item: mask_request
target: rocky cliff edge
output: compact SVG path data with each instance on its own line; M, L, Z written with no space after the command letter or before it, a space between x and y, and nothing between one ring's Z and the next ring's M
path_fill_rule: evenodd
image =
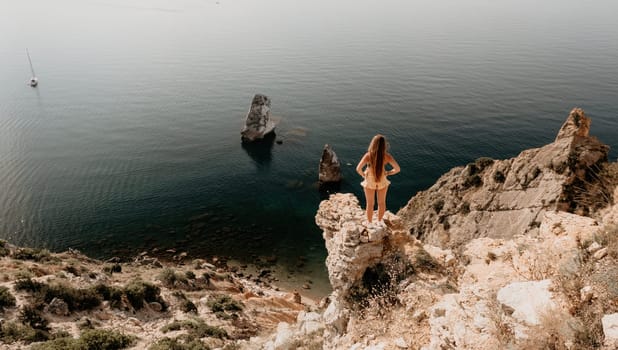
M454 247L478 237L509 238L519 234L537 235L544 213L557 210L587 215L611 203L612 188L602 181L607 162L608 147L589 134L590 120L580 108L574 108L560 129L554 142L542 147L523 151L517 157L505 160L496 160L489 158L479 158L474 162L462 167L455 167L441 177L432 187L415 195L398 214L406 224L406 229L414 236L428 243L443 247Z
M607 147L589 135L590 121L580 109L573 109L553 143L537 149L528 150L509 160L480 159L464 167L453 168L429 189L416 195L397 215L387 212L383 225L367 224L357 198L350 194L336 194L320 204L315 222L322 228L328 255L326 262L333 293L322 302L322 311L299 315L296 323L281 323L276 334L263 346L268 349L432 349L615 349L618 344L618 206L612 205L618 198L616 187L616 163L607 163Z

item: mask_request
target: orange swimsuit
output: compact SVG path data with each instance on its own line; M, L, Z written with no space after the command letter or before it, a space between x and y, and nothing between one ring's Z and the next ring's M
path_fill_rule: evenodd
M386 172L387 171L383 170L381 178L379 181L376 181L374 177L375 177L372 171L369 171L370 167L368 165L364 172L365 176L364 181L361 182L361 186L367 188L376 190L380 190L386 188L390 183L386 176Z

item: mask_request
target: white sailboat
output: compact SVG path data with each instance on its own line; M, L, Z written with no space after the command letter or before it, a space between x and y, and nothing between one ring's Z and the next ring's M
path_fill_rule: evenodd
M32 76L29 81L28 84L32 87L36 87L38 84L38 79L35 74L30 56L27 48L26 50L27 54L30 65Z

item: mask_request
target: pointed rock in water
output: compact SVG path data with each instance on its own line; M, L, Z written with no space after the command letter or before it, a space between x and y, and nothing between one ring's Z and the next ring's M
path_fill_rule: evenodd
M274 131L275 124L271 119L271 100L267 96L260 94L256 94L253 99L252 103L247 115L245 125L241 133L241 138L243 142L250 142L262 139L268 134Z
M337 156L328 144L326 144L323 151L319 166L319 180L320 184L331 183L336 183L340 182L342 178L341 171L341 166Z

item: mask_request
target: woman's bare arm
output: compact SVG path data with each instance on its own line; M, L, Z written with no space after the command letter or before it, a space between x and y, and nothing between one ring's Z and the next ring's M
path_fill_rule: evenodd
M390 164L392 167L392 169L386 172L386 175L394 175L400 172L400 167L396 160L389 154L387 152L386 157L386 163Z
M363 168L368 162L369 157L369 153L365 153L358 164L356 168L356 172L362 177L366 176L365 175L363 172Z

